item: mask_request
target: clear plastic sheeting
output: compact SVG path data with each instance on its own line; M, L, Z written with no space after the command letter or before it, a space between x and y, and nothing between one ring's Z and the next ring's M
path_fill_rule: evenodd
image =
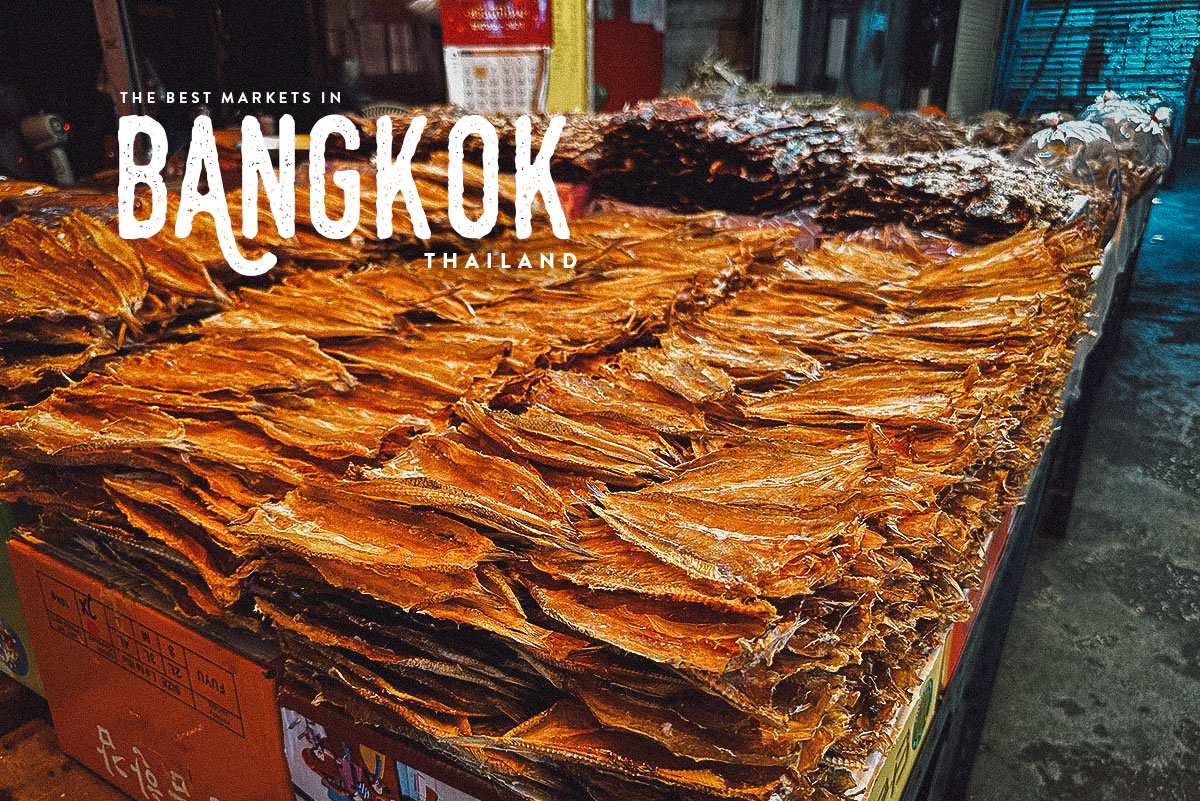
M1175 104L1169 99L1152 88L1139 91L1116 92L1111 90L1096 98L1093 105L1100 107L1134 106L1149 114L1168 128L1174 121L1176 114Z
M1097 123L1080 120L1053 125L1033 134L1012 156L1013 162L1039 166L1060 173L1069 181L1089 190L1111 193L1114 208L1120 208L1122 190L1120 157L1106 129ZM1114 216L1110 224L1117 222Z
M1140 196L1150 184L1162 174L1170 161L1171 150L1164 123L1168 118L1162 108L1154 112L1148 111L1144 104L1106 95L1083 111L1079 118L1101 125L1108 133L1124 163L1123 176L1127 194L1130 198Z

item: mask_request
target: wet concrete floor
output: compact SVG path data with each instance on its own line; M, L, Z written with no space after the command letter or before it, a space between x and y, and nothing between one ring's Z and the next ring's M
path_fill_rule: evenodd
M1116 350L1095 398L1069 522L1059 536L1044 534L1034 541L967 796L972 801L1200 801L1200 152L1187 153L1174 189L1161 192L1150 218Z

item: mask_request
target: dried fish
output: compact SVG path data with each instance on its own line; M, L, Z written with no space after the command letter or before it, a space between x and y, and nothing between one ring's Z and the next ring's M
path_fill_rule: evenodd
M0 498L42 506L41 535L65 544L78 537L167 592L186 615L215 616L261 631L281 644L289 671L361 718L388 727L531 801L719 801L831 801L851 791L844 772L890 747L892 716L909 701L922 667L950 624L969 613L965 592L983 571L980 547L998 512L1017 501L1050 430L1089 296L1098 243L1083 222L1067 223L1066 194L975 152L852 156L842 114L665 100L586 128L567 158L615 191L684 208L778 209L821 201L826 229L863 229L844 239L797 237L797 226L710 215L596 213L573 223L572 240L502 234L475 246L477 268L446 267L361 231L343 243L262 240L294 262L273 284L239 285L221 271L211 231L199 227L194 249L168 239L108 247L107 195L0 182L6 253L40 277L0 295L4 380L14 388L0 412ZM575 267L486 268L486 252L571 253ZM418 174L445 183L436 144ZM430 115L434 130L447 131L454 114Z

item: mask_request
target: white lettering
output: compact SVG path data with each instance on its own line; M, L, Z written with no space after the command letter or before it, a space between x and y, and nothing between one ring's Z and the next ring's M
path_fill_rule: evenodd
M550 219L552 231L558 239L566 239L571 235L552 176L550 162L565 124L565 116L553 116L544 135L537 157L531 162L532 139L530 118L523 115L516 120L516 181L517 189L515 219L516 236L520 239L528 238L532 232L532 203L537 194L541 194L544 206Z
M166 131L160 123L148 116L130 115L120 118L118 134L119 179L118 190L118 234L125 239L143 239L157 234L166 223L167 209L167 189L161 174L167 159L168 143ZM139 183L150 186L150 213L148 219L140 220L135 217L136 187ZM150 158L148 164L140 165L135 162L135 142L138 134L146 134L150 140Z
M320 234L331 239L344 239L358 226L360 210L360 174L352 170L338 170L332 176L333 183L343 190L345 212L340 220L334 221L328 217L325 201L325 182L326 148L328 137L336 132L343 138L347 150L356 150L359 146L358 130L348 118L340 115L328 115L319 119L311 131L310 158L309 166L311 191L310 208L313 225Z
M430 238L431 232L411 170L411 162L426 124L426 118L420 115L414 118L405 134L400 154L396 159L392 159L392 119L385 115L377 120L377 203L376 222L379 239L387 239L393 235L393 205L398 192L402 193L411 222L413 233L422 240Z
M258 231L258 219L259 179L268 198L280 238L291 238L295 236L296 224L295 195L295 121L291 115L284 115L279 121L279 174L274 171L258 119L253 116L244 117L242 128L242 191L243 235L248 238L256 238Z
M213 217L221 251L232 269L242 275L250 276L263 274L275 266L277 259L272 253L265 253L257 260L246 259L239 251L235 240L222 181L216 144L211 119L202 115L194 120L190 147L182 185L179 211L175 226L175 235L182 239L190 235L194 216L199 213L208 213ZM207 180L209 192L202 194L198 191L202 174Z
M453 230L463 237L477 239L484 237L492 231L498 216L499 182L499 150L498 137L494 126L482 116L468 115L458 120L452 128L449 137L449 169L448 184L449 206L448 213ZM477 220L471 221L466 215L464 205L464 141L472 133L483 140L483 159L484 181L483 211Z

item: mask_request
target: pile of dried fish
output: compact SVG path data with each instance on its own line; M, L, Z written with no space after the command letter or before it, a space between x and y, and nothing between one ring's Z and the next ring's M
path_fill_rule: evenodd
M64 189L0 179L0 288L0 407L27 402L50 386L63 384L96 358L158 338L174 323L193 322L231 304L230 291L247 282L229 268L220 248L213 218L205 213L194 217L192 234L182 240L173 233L180 195L168 193L167 225L150 239L124 240L118 235L116 190ZM296 192L296 233L287 240L279 236L269 205L260 201L258 233L254 240L242 236L242 189L233 187L226 195L238 246L253 259L268 249L281 259L266 280L324 269L338 269L399 253L408 257L427 250L456 250L475 245L454 232L448 216L447 161L444 152L411 167L433 237L425 242L415 238L404 201L394 202L393 237L381 242L374 226L375 167L366 160L330 160L326 170L353 169L362 173L360 225L347 239L333 240L320 236L311 220L308 170L298 170ZM464 165L464 209L473 220L482 212L484 178L481 168ZM512 228L516 190L512 175L500 175L498 232ZM327 212L334 218L343 215L340 192L326 193ZM534 225L546 222L539 198L534 205Z
M43 506L42 538L86 537L169 592L188 614L223 616L278 638L294 674L361 717L387 726L532 801L694 801L840 798L852 769L889 744L889 720L910 698L920 670L950 622L967 614L964 590L980 578L982 537L1019 494L1046 437L1081 322L1096 252L1081 230L1034 228L960 255L906 252L903 230L797 250L794 228L715 229L709 218L596 216L574 222L572 239L503 240L489 250L576 255L577 268L454 269L391 257L362 268L295 273L275 286L239 289L231 307L205 320L191 339L146 346L25 409L0 411L0 498Z
M151 240L126 241L116 233L116 192L57 190L48 186L0 180L0 249L3 253L0 282L3 286L0 333L0 396L4 405L23 402L47 383L61 382L95 358L116 352L123 346L148 337L149 333L190 308L206 314L229 302L229 296L203 263L170 234Z
M1070 115L1053 112L1034 117L995 118L977 124L970 130L969 141L971 145L991 148L1006 156L1011 155L1036 133L1071 119ZM1131 201L1141 197L1165 171L1165 160L1148 159L1130 145L1130 137L1117 133L1112 137L1120 156L1120 165L1123 194ZM1081 119L1088 119L1087 109Z
M933 154L918 153L901 156L865 153L855 158L849 177L829 194L817 218L826 229L843 231L899 221L917 230L929 230L969 243L991 242L1009 236L1038 221L1059 226L1086 214L1097 231L1110 230L1107 224L1117 212L1107 192L1081 194L1081 190L1067 185L1058 175L1042 169L1010 163L998 155L986 151L965 149Z
M1010 117L998 112L991 112L987 117L971 127L967 136L968 143L973 146L993 149L1005 156L1010 155L1031 136L1038 131L1067 118L1061 115L1047 115Z
M141 327L136 314L149 288L142 264L125 241L87 215L76 210L57 219L44 216L37 219L22 216L0 219L0 342L4 343L0 360L0 385L8 391L35 384L51 371L72 372L98 355L114 352L128 327ZM55 264L52 272L38 269L49 260Z
M938 152L962 148L967 145L967 129L962 123L946 118L912 112L895 112L868 118L858 129L857 146L864 150L895 155L922 152Z
M552 160L552 169L557 180L576 181L584 179L591 164L598 156L603 131L610 119L607 114L574 114L565 116L565 124ZM424 116L426 125L416 153L421 158L435 158L448 150L450 131L465 112L453 107L422 107L403 113L389 114L396 143L416 116ZM512 171L516 152L516 115L494 112L479 114L493 124L498 136L501 169ZM531 121L531 144L534 155L540 150L544 134L549 126L550 116L543 114L525 114ZM464 154L469 162L481 165L483 142L473 135L464 141ZM367 140L375 140L377 119L351 117Z
M617 198L685 210L710 209L759 213L818 204L847 171L850 149L846 117L833 112L809 112L750 104L725 104L679 98L644 103L616 117L605 131L601 154L592 167L598 189Z
M976 244L1004 238L1039 220L1062 226L1085 210L1101 232L1116 211L1109 196L1086 197L1048 172L1011 165L993 151L963 148L965 128L947 120L915 114L884 115L855 132L851 116L837 111L802 112L790 108L723 104L678 98L643 104L614 118L592 163L593 185L597 192L629 202L687 210L710 209L758 214L801 207L819 207L817 218L828 230L851 231L867 226L900 223ZM896 152L862 152L861 148Z
M688 67L688 81L683 93L687 96L699 100L710 100L731 103L759 103L778 104L778 96L767 84L750 80L730 63L716 47L708 51L700 60Z
M1160 164L1146 164L1141 161L1132 158L1122 153L1120 159L1122 182L1122 190L1130 200L1136 200L1145 194L1165 172L1165 167Z

